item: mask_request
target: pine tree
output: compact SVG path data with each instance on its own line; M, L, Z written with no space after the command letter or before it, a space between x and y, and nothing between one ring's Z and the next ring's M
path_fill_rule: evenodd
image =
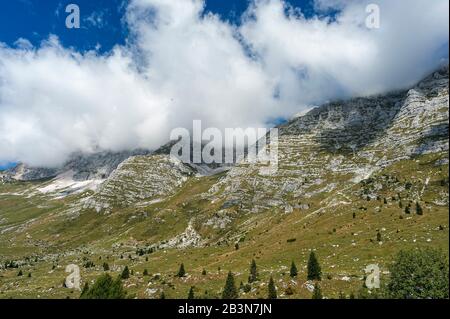
M277 299L277 294L275 284L273 279L271 275L270 280L268 286L268 299Z
M31 272L29 273L28 274L28 278L31 278L32 276Z
M195 299L194 292L194 288L192 285L189 291L187 300L188 299L190 300Z
M118 276L116 280L113 280L111 276L107 273L98 278L94 284L90 289L86 282L80 297L82 299L125 299L126 293L123 287L121 280L121 276Z
M222 299L237 299L238 297L238 293L235 283L234 277L231 271L228 274L226 281L226 282L222 295Z
M401 250L394 259L394 263L389 267L390 275L386 293L388 298L397 299L449 299L449 264L446 255L443 251L435 249L428 248L422 249Z
M185 276L186 273L185 270L183 262L180 266L179 270L177 274L177 277L181 277L180 278Z
M423 210L419 203L417 201L416 204L416 214L419 215L423 215Z
M23 274L22 270L20 270L17 275L18 276L23 276Z
M166 299L165 294L163 291L160 296L160 299Z
M144 269L143 274L144 276L148 276L148 270L146 269Z
M252 283L258 281L258 277L257 266L255 260L253 259L251 263L250 270L250 275L248 281L250 283Z
M109 271L110 269L108 263L104 262L106 263L103 263L103 267L104 271Z
M290 272L290 276L293 278L297 276L298 274L298 270L293 260L291 265Z
M404 212L405 210L405 214L410 214L410 207L408 206L406 206Z
M312 299L323 299L323 297L320 286L317 282L314 287L313 296L312 294Z
M307 277L308 280L321 280L322 273L320 265L316 256L313 250L310 254L307 269L308 274Z
M125 266L124 270L122 272L120 277L122 278L120 279L124 279L124 280L129 278L130 276L130 272L128 266Z
M380 232L378 230L377 235L377 241L380 242L382 241L382 236Z
M206 269L203 269L202 271L202 275L205 276L207 274Z
M82 290L80 297L80 299L83 299L86 295L89 290L89 286L88 282L86 282Z

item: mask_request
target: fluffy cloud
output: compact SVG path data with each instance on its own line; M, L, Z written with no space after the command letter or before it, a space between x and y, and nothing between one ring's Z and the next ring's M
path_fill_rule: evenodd
M329 10L331 5L342 10L335 20L319 18L306 19L294 10L288 10L278 1L266 1L257 3L250 10L241 31L247 42L251 44L254 51L259 53L265 65L265 71L273 78L278 78L282 97L285 105L294 106L300 104L317 103L338 97L375 94L412 85L428 72L438 66L441 57L448 57L448 1L423 1L385 0L375 1L379 5L381 21L380 29L370 29L366 27L366 6L374 1L345 1L341 0L327 1L320 0L316 4L320 10Z
M234 127L262 126L279 117L288 117L311 105L337 98L374 94L411 85L448 58L448 0L416 0L378 1L381 11L381 29L369 30L364 26L366 1L331 1L315 1L319 14L336 7L340 10L334 20L323 14L307 19L297 10L278 0L253 2L243 17L241 25L233 25L218 16L204 12L204 2L200 0L135 0L130 2L125 19L131 32L127 47L117 47L107 55L100 55L96 52L80 53L62 47L54 35L37 49L22 38L14 48L0 45L0 161L22 161L32 165L59 166L73 151L94 152L100 149L115 151L140 147L155 148L167 141L172 128L180 126L190 128L193 119L202 119L205 126Z

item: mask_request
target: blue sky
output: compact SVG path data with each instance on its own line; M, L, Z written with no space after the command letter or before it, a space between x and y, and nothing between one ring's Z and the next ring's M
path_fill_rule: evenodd
M23 38L28 40L37 47L42 40L48 38L49 34L56 34L65 47L72 47L79 51L93 50L100 43L100 52L109 51L115 44L124 44L128 33L126 26L122 23L127 1L121 0L30 0L13 0L2 2L2 7L0 11L0 42L13 46L17 39ZM220 14L223 19L238 23L241 15L248 6L248 0L206 0L206 11ZM74 3L80 7L81 15L81 29L68 29L64 26L67 15L65 11L66 5ZM288 0L289 3L296 7L301 8L305 15L310 15L314 13L312 0ZM101 23L92 23L96 20Z
M3 164L5 165L0 164L0 171L3 170L16 166L15 165L14 163L9 163L7 164Z

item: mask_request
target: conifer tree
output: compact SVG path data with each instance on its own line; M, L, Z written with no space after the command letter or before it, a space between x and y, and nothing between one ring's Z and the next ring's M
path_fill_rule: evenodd
M313 250L310 254L307 269L308 274L307 277L308 280L321 280L322 273L320 265L316 256Z
M120 277L122 278L120 279L124 279L124 280L129 278L130 276L130 272L128 266L125 266L124 270L122 272Z
M272 276L271 275L270 280L268 286L268 299L277 299L277 294L275 284Z
M80 298L83 299L125 299L126 293L123 287L120 276L118 276L116 280L113 280L111 276L107 273L98 278L94 284L91 289L86 283Z
M382 236L380 232L378 230L377 235L377 241L380 242L382 241Z
M253 259L251 263L250 269L250 273L249 277L248 282L251 283L258 281L258 277L257 266L255 260Z
M416 204L416 214L421 215L423 215L423 210L419 203L417 201Z
M393 264L389 267L390 275L389 281L386 288L387 297L393 299L449 299L449 265L447 257L443 251L430 248L426 249L421 249L401 250L396 256Z
M164 291L163 291L160 296L160 299L166 299Z
M238 297L238 293L235 283L234 277L231 271L228 274L226 281L226 282L222 295L222 299L237 299Z
M83 299L86 295L89 290L89 285L87 281L83 287L80 297L80 299Z
M148 276L148 270L146 269L144 269L143 274L144 276Z
M104 272L105 271L109 271L110 269L108 263L104 262L103 265Z
M23 274L22 270L20 270L17 275L18 276L23 276Z
M202 271L202 275L205 276L207 274L206 269L203 269Z
M194 288L192 285L189 291L187 300L188 299L190 300L195 299L194 292Z
M185 270L183 262L180 266L179 270L177 274L177 277L181 277L180 278L185 276L186 273Z
M313 296L312 294L312 299L323 299L323 297L320 286L317 282L314 287Z
M290 276L293 278L297 276L298 274L298 270L293 260L291 265L290 272Z

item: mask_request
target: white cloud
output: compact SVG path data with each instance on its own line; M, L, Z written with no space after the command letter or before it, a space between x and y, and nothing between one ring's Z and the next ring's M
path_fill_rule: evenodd
M240 26L232 25L211 14L203 14L204 4L202 0L133 0L128 7L126 19L131 32L128 46L115 48L109 55L100 56L97 52L79 53L62 47L54 36L37 48L33 48L22 38L15 49L0 45L0 160L9 161L19 160L34 165L56 166L60 164L74 151L92 152L98 149L119 150L141 147L155 148L168 140L170 128L179 126L190 127L193 119L202 119L205 125L219 128L261 126L273 118L292 115L313 104L340 97L378 93L410 85L439 65L441 56L448 57L448 0L370 1L381 4L381 29L369 30L364 26L366 2L334 0L333 5L342 11L335 20L315 17L308 20L278 0L255 2L249 9ZM315 3L320 10L330 9L320 0Z
M77 151L91 152L100 149L120 150L139 147L157 147L166 136L165 106L167 102L159 95L152 93L152 89L142 77L133 67L132 60L126 51L118 48L108 56L98 56L93 52L82 55L61 47L56 38L52 37L40 49L30 50L1 48L0 79L0 158L8 160L20 160L33 165L53 166L61 164L70 153Z
M435 54L441 46L448 46L448 1L397 0L365 1L349 1L335 0L330 3L320 0L318 6L325 9L323 3L331 4L343 10L334 21L316 18L307 19L292 12L286 16L283 6L279 1L260 1L250 10L250 18L243 24L242 31L245 38L261 56L266 66L265 70L273 77L279 77L282 94L285 104L294 105L335 98L339 96L366 95L409 86L441 63ZM381 29L368 29L365 25L366 14L365 8L368 3L377 3L381 8Z

